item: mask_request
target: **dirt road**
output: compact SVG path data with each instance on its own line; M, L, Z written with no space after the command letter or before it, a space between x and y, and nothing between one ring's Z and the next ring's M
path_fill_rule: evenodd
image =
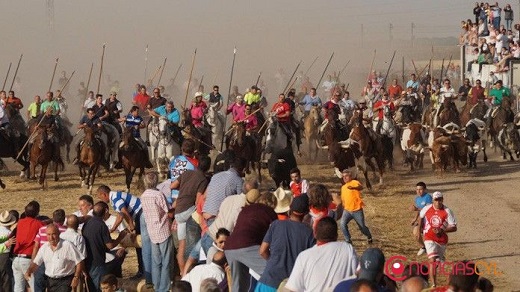
M492 153L488 163L480 162L478 170L467 170L457 174L449 171L442 179L432 174L429 163L425 163L425 169L412 174L400 165L396 166L396 172L387 174L384 186L376 186L373 192L364 192L366 206L365 211L366 219L374 237L374 245L382 248L388 258L393 255L404 255L409 259L421 261L427 260L425 256L418 258L416 254L418 247L412 240L410 225L411 213L407 210L413 200L415 185L418 181L426 182L430 191L442 191L445 196L445 204L453 210L458 221L458 232L450 234L450 241L448 245L447 260L452 261L467 259L480 260L495 264L502 275L487 275L493 282L498 291L520 290L520 260L518 224L520 224L520 203L517 198L520 190L520 162L503 161L501 157ZM69 170L62 174L59 182L49 181L49 190L41 191L35 181L20 181L16 177L18 166L8 163L11 172L1 171L1 177L8 187L4 190L0 190L0 210L11 209L23 210L26 203L34 198L42 204L42 214L51 214L55 208L64 208L68 213L76 210L76 199L86 191L80 188L76 169L69 166ZM340 186L338 179L334 177L330 164L300 165L303 177L309 179L311 183L324 183L333 191L338 191ZM113 189L124 189L124 178L120 172L105 175L96 182L109 184ZM354 246L360 255L368 246L353 222L350 226ZM132 251L124 264L124 274L125 278L135 274L135 258ZM268 174L264 171L264 178Z

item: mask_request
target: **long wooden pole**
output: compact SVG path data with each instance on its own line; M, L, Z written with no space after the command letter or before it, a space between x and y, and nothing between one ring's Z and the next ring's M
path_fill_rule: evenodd
M288 92L292 87L293 87L297 80L298 80L299 76L296 76L290 85L287 89ZM286 94L286 92L283 93Z
M367 76L367 82L370 78L370 76L374 66L376 54L376 49L374 49L373 57L371 63L370 69Z
M145 62L144 75L144 79L143 84L146 84L147 80L145 79L149 76L147 76L148 58L148 43L145 48Z
M391 67L393 63L394 58L396 54L396 50L395 49L389 65L384 79L383 81L383 85L382 83L381 88L384 88L385 85L390 71Z
M106 44L103 44L102 54L101 58L101 62L99 74L97 88L96 94L99 94L100 90L100 86L103 69L104 61L104 56L105 52Z
M203 74L199 83L197 91L198 90L199 90L203 84L204 76L204 74Z
M228 106L229 107L231 91L233 77L234 69L235 62L237 49L234 46L233 55L233 59L231 69L229 86L228 91L227 105L224 111L227 111ZM224 132L223 135L221 139L220 151L224 150L223 149L224 141ZM224 120L224 124L223 129L226 129L227 120L227 116Z
M159 88L160 84L163 74L167 59L168 58L165 58L163 64L159 77L157 84L157 88L158 86Z
M339 81L339 78L344 71L347 67L351 61L350 59L338 74L337 78Z
M300 61L297 65L286 86L283 91L284 93L288 90L292 80L298 69L301 64L302 61Z
M18 62L13 78L9 91L11 91L13 87L20 65L21 62L23 57L23 54L21 54L21 55Z
M414 60L412 59L411 61L414 68L415 74L418 78L419 73L418 75L418 70L417 70Z
M315 86L317 87L315 88L319 88L319 87L324 76L327 70L334 55L334 53L333 51L326 65L325 69L324 69L320 78L318 82Z
M443 84L442 83L443 74L444 68L444 63L445 59L443 57L441 68L439 83Z
M93 69L94 64L92 61L91 66L88 79L86 87L86 90L84 98L86 100L88 96L88 92L91 79L91 77Z
M259 74L256 80L255 85L256 86L258 86L258 84L262 74L262 72L259 72Z
M75 70L74 70L71 75L67 80L65 84L64 84L60 90L60 92L64 92L63 91L65 88L69 83L73 76L74 76Z
M445 73L446 76L448 71L450 64L451 66L452 59L452 55L450 55L450 58L447 66L446 67L446 72L445 70L446 75ZM443 81L441 80L440 80L441 82Z
M318 58L318 56L317 56L306 71L303 76L307 76L307 74L308 74L310 70L313 66L317 60Z
M5 88L5 87L10 71L12 64L12 62L10 62L6 76L4 80L3 86L2 88L2 92Z
M401 75L403 84L404 86L405 80L405 64L404 55L402 58L402 77Z
M153 85L153 80L157 77L157 73L158 75L161 70L162 66L161 64L156 70L153 75L151 79L149 80L151 81L150 84Z
M54 69L53 72L51 79L50 84L48 91L49 93L52 89L52 86L56 71L59 60L59 58L56 58L55 63Z
M178 68L176 72L172 81L172 85L174 84L177 77L180 69L181 69L182 65L182 63L181 63Z
M188 97L190 87L192 76L193 71L196 57L197 49L195 49L194 54L192 60L192 64L190 72L187 86L186 91L184 103L183 108L186 108L186 105Z

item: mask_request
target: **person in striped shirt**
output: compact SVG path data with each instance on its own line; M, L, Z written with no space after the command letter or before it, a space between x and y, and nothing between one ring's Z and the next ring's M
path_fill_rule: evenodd
M116 220L109 232L111 233L117 230L117 229L124 219L128 227L129 232L135 235L141 234L141 226L140 222L142 211L141 202L139 198L128 193L119 191L112 191L107 185L101 185L97 190L97 197L102 201L111 205L114 210L117 214ZM136 248L136 250L138 261L138 272L135 277L140 277L144 274L143 253L142 248ZM145 249L145 256L151 255L151 248L149 254L147 251L150 246L147 246L143 239L143 249Z

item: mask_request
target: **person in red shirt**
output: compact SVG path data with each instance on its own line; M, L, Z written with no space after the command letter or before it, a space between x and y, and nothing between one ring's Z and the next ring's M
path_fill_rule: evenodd
M150 97L146 92L146 88L145 86L141 86L140 88L140 92L135 96L132 102L132 104L138 106L139 108L139 115L143 116L142 115L146 112L146 106L148 105L150 98Z
M399 96L403 90L402 86L399 85L397 79L393 79L392 85L389 86L387 92L388 90L389 97L392 99L399 97Z
M378 121L376 129L376 133L380 133L380 130L382 126L385 113L385 107L388 107L389 112L390 111L392 115L395 110L395 106L393 102L389 100L389 95L386 91L382 96L382 100L377 101L374 105L373 112L378 114Z
M204 125L203 121L207 108L207 104L202 100L203 94L202 92L198 92L196 93L195 94L195 99L191 106L190 110L190 114L192 119L192 122L195 127L200 128Z
M7 98L7 104L12 106L17 112L21 109L23 108L23 104L20 98L16 97L14 91L9 91L9 94Z
M294 197L297 197L304 193L307 193L309 188L309 184L307 180L301 178L301 174L299 169L297 168L293 168L290 172L291 181L289 186Z
M34 287L33 283L34 279L32 277L29 283L25 280L24 276L31 263L31 258L37 255L33 253L34 245L36 244L35 239L40 228L44 226L44 224L35 218L39 215L40 207L39 203L35 201L29 202L25 208L25 217L19 220L15 236L16 242L13 252L13 261L14 291L25 291L29 286Z
M292 137L292 133L291 129L290 120L291 110L289 104L285 102L285 96L283 93L279 95L278 102L273 105L271 112L277 119L279 123L279 124L285 132L289 139Z
M428 205L421 210L420 215L424 241L428 257L434 266L437 261L444 261L445 252L448 241L447 233L457 231L457 223L453 213L448 207L443 204L443 194L437 191L433 193L433 204ZM430 278L431 282L435 287L436 283L436 268L430 271Z

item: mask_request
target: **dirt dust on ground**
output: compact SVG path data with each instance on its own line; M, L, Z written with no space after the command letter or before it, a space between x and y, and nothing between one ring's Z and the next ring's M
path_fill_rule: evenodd
M479 261L481 272L493 282L498 291L520 291L520 253L518 249L520 238L517 225L520 220L520 205L517 198L520 187L520 162L503 161L499 154L489 150L490 161L484 163L480 154L478 168L457 173L451 171L440 177L433 173L429 162L425 163L425 169L411 173L402 165L400 155L397 155L395 171L386 174L384 186L375 186L372 192L364 191L366 221L374 237L374 246L382 248L387 258L396 255L402 255L410 261L427 261L426 256L415 256L419 247L412 237L410 224L413 214L409 210L415 194L415 184L419 181L425 181L430 191L442 191L445 198L444 203L452 209L458 222L458 232L450 233L446 259L451 262L467 259ZM56 208L62 208L71 213L77 209L77 198L86 192L80 185L77 169L69 164L65 172L61 173L59 181L55 182L49 174L48 190L42 190L36 181L25 181L17 177L19 167L8 161L9 171L3 170L0 175L8 187L4 190L0 190L0 210L11 209L21 210L31 200L38 200L42 206L41 214L50 215ZM338 192L340 187L339 179L333 175L332 167L325 162L311 164L305 157L299 159L302 176L312 183L322 183L328 186L330 190ZM130 250L124 265L124 277L125 287L130 291L135 289L135 282L127 279L137 272L135 252ZM123 173L119 171L112 173L103 173L102 177L97 179L96 184L106 183L113 189L125 190ZM359 255L369 246L355 224L351 222L350 227L354 246ZM267 177L267 171L263 169L264 184L274 184Z

